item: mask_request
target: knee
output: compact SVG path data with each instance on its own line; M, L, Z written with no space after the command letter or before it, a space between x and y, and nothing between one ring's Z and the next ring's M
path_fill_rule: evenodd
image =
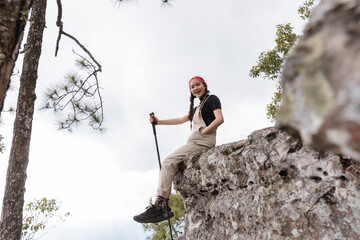
M165 171L170 171L172 172L176 170L176 164L174 162L170 161L167 159L165 159L162 165L162 169Z

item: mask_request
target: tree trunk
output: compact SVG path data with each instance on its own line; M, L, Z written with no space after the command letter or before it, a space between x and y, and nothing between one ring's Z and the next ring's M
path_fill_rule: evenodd
M35 93L39 60L41 53L42 41L45 24L46 0L34 0L31 16L30 20L31 24L27 41L28 48L25 54L21 78L20 79L20 87L12 143L6 180L5 192L3 201L0 230L0 239L7 240L18 240L21 238L22 226L22 218L24 199L26 177L26 173L29 157L29 152L33 115L36 96Z
M8 87L9 87L10 79L13 70L19 51L19 49L23 36L24 29L28 18L28 14L31 6L32 0L14 0L10 1L6 0L0 0L0 116L3 109L4 101Z

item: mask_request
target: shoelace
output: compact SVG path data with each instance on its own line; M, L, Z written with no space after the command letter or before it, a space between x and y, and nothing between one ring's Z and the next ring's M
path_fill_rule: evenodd
M156 207L152 204L150 204L150 205L146 207L146 211L147 210L151 208Z

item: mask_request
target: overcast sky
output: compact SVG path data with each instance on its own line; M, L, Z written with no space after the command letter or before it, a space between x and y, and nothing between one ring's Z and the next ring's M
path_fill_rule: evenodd
M103 71L99 76L101 82L105 114L105 134L95 133L85 123L70 134L65 131L57 131L56 116L50 111L36 111L34 117L26 195L26 200L45 197L58 199L63 202L61 208L72 213L67 220L45 236L47 240L77 239L81 240L146 239L141 225L132 220L133 215L144 211L150 197L155 196L158 179L158 164L152 128L148 121L149 112L154 112L161 119L183 116L187 113L189 105L188 80L197 74L207 81L211 93L217 95L221 100L225 122L218 130L217 145L243 140L253 131L273 125L266 118L266 108L276 88L273 81L249 78L249 69L255 64L260 52L274 47L275 29L276 24L291 22L297 33L301 33L304 23L297 14L297 8L303 1L275 0L229 1L201 0L171 0L172 7L164 6L160 0L140 0L118 6L112 0L63 0L63 14L64 30L75 36L88 48L103 67ZM80 51L72 41L63 37L61 42L59 56L55 59L54 54L57 32L56 24L57 10L55 1L48 1L47 20L37 88L37 109L41 105L45 89L62 81L64 75L74 69L74 55L71 50ZM177 126L157 126L159 146L162 159L186 142L189 131L189 123ZM7 150L0 158L0 193L4 192L5 180L14 116L2 113L3 123L0 127ZM6 106L15 106L19 79L14 77L12 90L7 97ZM22 69L19 63L16 68Z

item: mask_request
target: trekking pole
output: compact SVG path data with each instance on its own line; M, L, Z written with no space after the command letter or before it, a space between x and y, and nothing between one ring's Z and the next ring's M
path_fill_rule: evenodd
M157 137L155 124L156 126L157 122L157 121L154 117L154 121L152 123L153 131L155 139L157 153L158 157L159 168L161 171L161 166L160 155L159 151ZM171 225L169 213L168 208L167 202L165 199L165 206L166 212L168 219L169 228L170 232L171 240L173 240ZM150 113L150 116L154 116L154 112Z

